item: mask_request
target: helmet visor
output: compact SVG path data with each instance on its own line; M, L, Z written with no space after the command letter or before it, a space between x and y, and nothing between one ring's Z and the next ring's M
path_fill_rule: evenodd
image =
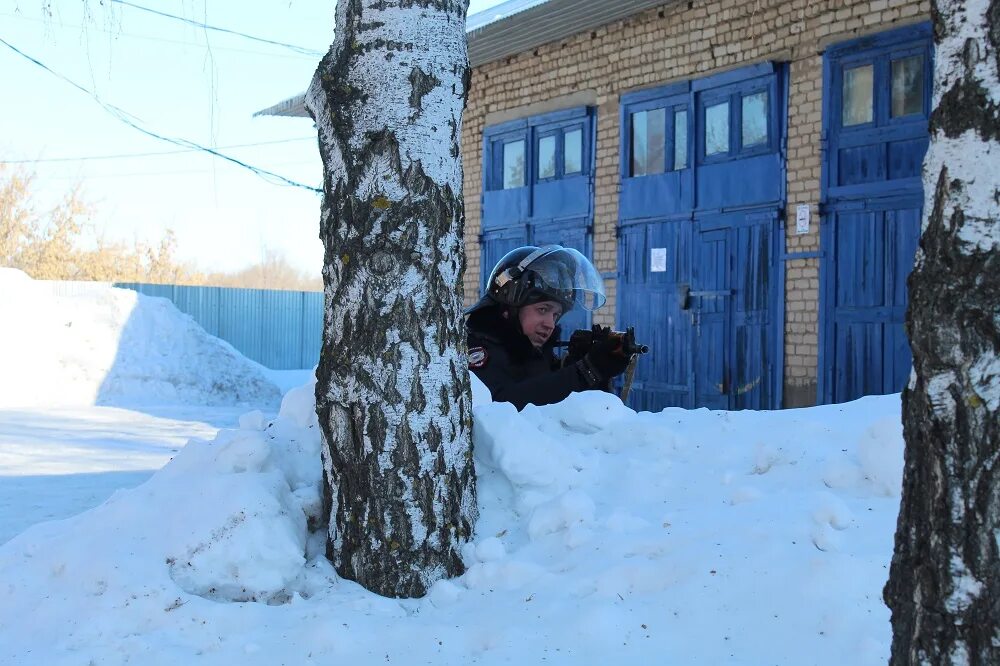
M601 307L606 301L603 279L590 261L577 250L558 246L552 246L553 250L530 262L525 268L535 273L535 288L560 300L589 311Z

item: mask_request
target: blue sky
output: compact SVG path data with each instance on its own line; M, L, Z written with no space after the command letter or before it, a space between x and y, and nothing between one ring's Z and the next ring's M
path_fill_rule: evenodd
M78 183L96 209L94 221L99 232L115 240L156 240L168 227L177 233L180 255L209 270L232 270L257 261L265 248L279 250L301 269L318 271L323 257L318 235L319 196L307 190L269 183L248 171L199 152L124 158L78 159L128 154L175 151L179 148L144 135L114 118L90 97L0 44L0 160L33 160L38 203L46 206ZM213 146L244 161L305 184L318 185L322 172L310 120L299 118L251 117L254 112L305 90L319 57L189 25L121 4L53 0L51 18L43 15L44 0L0 0L0 38L134 117L136 123L159 134ZM134 4L321 53L332 40L335 0L258 0L251 5L243 0L128 0ZM500 4L500 0L471 0L470 14ZM267 143L239 148L222 147Z

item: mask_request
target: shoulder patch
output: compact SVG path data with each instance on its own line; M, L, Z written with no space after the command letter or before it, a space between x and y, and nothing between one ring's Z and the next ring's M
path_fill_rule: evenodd
M488 355L485 347L473 347L469 349L469 368L474 369L483 368L486 364L488 359Z

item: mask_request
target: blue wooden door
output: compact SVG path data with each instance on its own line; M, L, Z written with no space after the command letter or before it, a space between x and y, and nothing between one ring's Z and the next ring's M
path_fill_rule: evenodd
M777 292L772 271L775 242L774 234L776 215L775 211L757 211L749 213L728 213L701 220L694 247L693 277L688 306L695 326L694 353L695 404L718 409L763 409L775 406L774 388L777 380L774 361L780 339L774 315Z
M780 211L784 208L784 68L768 63L698 80L626 95L623 99L619 252L618 326L635 326L639 337L650 340L651 353L640 362L631 402L635 408L656 410L667 406L708 407L717 409L772 408L780 406L780 339L782 316L778 293L776 242Z
M484 285L495 264L507 251L522 245L558 244L576 249L588 257L592 257L594 127L592 110L583 107L531 117L487 128L484 134L484 166L481 233L481 281ZM574 310L561 320L565 336L573 329L588 327L590 320L589 313Z
M731 286L729 268L731 251L729 229L722 227L700 231L695 235L692 290L689 295L689 306L693 321L694 341L694 402L696 406L714 409L728 409L731 366L728 362L731 330L730 323L733 291Z
M628 223L620 228L618 255L619 276L617 299L617 317L620 325L635 326L636 339L651 349L639 362L628 403L637 410L657 411L667 406L689 406L693 401L693 375L691 367L691 346L693 338L693 318L685 307L684 288L691 289L691 239L692 225L689 220Z
M821 402L843 402L867 395L901 391L910 373L911 357L903 326L907 302L906 285L919 239L922 202L921 164L928 144L928 115L930 106L932 51L929 25L918 25L831 47L825 59L824 161L821 238L824 250L821 274L821 352L818 394Z
M748 214L732 227L733 249L731 282L733 286L731 331L733 336L730 366L732 370L729 380L730 409L762 409L779 406L774 386L783 379L777 375L775 359L783 352L780 348L781 338L777 328L780 322L775 320L776 313L783 305L778 300L778 291L773 271L775 250L778 240L775 235L777 217L775 211Z

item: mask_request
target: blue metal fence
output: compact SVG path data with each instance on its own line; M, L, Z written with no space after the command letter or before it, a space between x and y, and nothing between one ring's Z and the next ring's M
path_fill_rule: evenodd
M322 340L324 297L323 292L308 292L134 283L114 283L116 287L131 289L145 295L167 298L181 311L189 315L209 333L226 341L247 357L269 368L277 370L313 368L318 362Z

